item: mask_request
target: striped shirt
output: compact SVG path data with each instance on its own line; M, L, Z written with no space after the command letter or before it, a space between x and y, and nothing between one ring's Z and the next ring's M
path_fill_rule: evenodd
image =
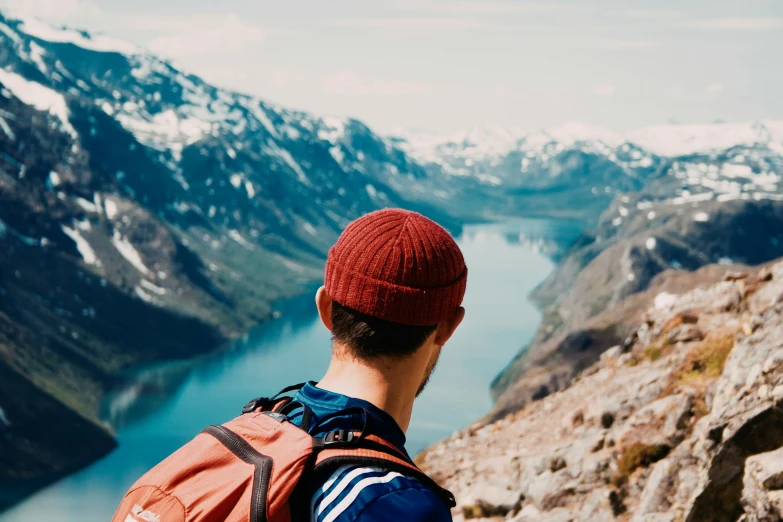
M316 522L452 522L450 511L436 493L417 480L394 471L378 467L355 465L346 465L337 469L320 485L316 485L310 504L310 521ZM360 407L366 409L372 417L374 432L404 451L405 435L394 420L386 413L366 401L350 398L315 387L313 383L309 383L296 395L296 400L308 405L317 418L351 407ZM355 428L355 419L338 417L324 428L324 433L339 428L348 429ZM301 419L294 414L290 420L296 424Z

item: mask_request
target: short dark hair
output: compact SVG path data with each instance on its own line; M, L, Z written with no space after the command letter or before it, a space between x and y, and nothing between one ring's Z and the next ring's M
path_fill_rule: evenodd
M395 359L402 359L416 352L436 329L438 325L418 326L406 325L372 317L333 301L331 314L332 324L332 340L348 347L356 357L367 360L382 357L389 357Z

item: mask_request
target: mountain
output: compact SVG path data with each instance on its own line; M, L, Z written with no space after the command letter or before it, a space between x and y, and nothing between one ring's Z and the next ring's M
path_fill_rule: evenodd
M622 134L579 122L572 122L540 130L498 127L476 128L450 136L440 136L420 131L399 132L394 142L432 172L440 171L456 179L469 177L489 189L494 186L497 197L508 202L504 212L522 210L532 214L575 216L594 222L605 208L620 193L638 191L651 179L668 170L676 158L692 164L691 157L707 157L720 154L711 160L715 166L730 161L741 167L760 168L752 153L747 159L739 153L727 154L731 150L748 150L772 159L774 164L783 153L783 122L766 120L757 122L697 125L658 125ZM777 173L777 162L769 168ZM728 167L725 176L732 176Z
M534 340L501 374L493 385L497 415L516 410L533 398L539 398L565 387L578 372L595 361L603 350L624 340L636 318L630 313L630 322L617 321L618 308L625 298L646 290L657 275L669 269L690 271L711 263L756 265L783 256L783 140L779 132L781 125L773 121L752 124L727 124L649 129L632 134L645 137L645 146L683 154L668 158L640 191L618 195L600 217L595 229L573 246L556 269L534 293L533 298L544 311L544 320ZM675 145L667 142L667 136L676 136Z
M662 274L648 290L629 298L614 311L636 309L631 344L614 346L583 371L570 388L550 395L496 422L479 421L426 450L417 460L424 470L453 492L458 500L454 521L474 520L551 521L635 521L697 522L778 521L783 516L783 350L783 260L754 269L714 264L691 273L672 269Z
M569 250L536 237L524 238L563 262L534 296L546 313L536 341L498 378L496 416L565 385L625 331L587 327L627 296L643 292L657 273L669 268L691 269L715 261L762 262L779 254L781 123L656 127L622 135L576 122L544 130L478 129L445 139L417 134L388 137L378 135L360 121L289 110L259 98L215 87L130 43L78 30L52 27L35 20L15 20L0 14L0 489L9 493L0 506L92 461L114 448L113 429L100 418L98 405L106 390L116 386L119 371L141 363L189 357L215 349L274 315L274 302L303 290L320 278L325 253L345 224L363 213L386 206L402 206L423 212L456 231L466 221L500 220L523 215L582 219L595 228Z
M249 96L216 88L129 43L81 31L53 28L37 21L0 18L0 335L0 483L18 486L29 481L35 486L86 464L115 446L110 429L98 416L98 402L120 369L147 361L189 357L215 348L273 315L272 303L312 285L320 276L326 251L346 223L363 213L386 206L404 206L425 212L454 228L460 223L416 196L429 193L427 173L401 151L356 120L315 116L285 109Z
M579 218L593 223L617 192L635 191L643 187L648 177L656 172L660 164L659 158L624 140L611 131L577 122L573 122L542 130L528 131L517 128L477 128L448 137L442 137L420 132L404 133L394 139L397 145L423 164L429 173L441 172L453 179L469 179L479 184L483 191L493 195L493 206L499 215L523 210L525 214Z

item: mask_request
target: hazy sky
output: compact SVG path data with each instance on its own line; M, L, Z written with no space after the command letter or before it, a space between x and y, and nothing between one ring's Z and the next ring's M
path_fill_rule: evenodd
M316 113L356 116L384 133L399 127L415 127L448 132L478 125L512 125L540 127L578 119L620 131L670 120L689 122L783 118L783 0L528 1L460 0L298 0L0 0L1 5L57 23L112 33L138 43L217 84L261 96L274 102Z

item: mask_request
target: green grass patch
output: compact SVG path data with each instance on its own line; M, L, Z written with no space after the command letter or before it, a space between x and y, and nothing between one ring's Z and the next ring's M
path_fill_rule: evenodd
M685 361L676 371L674 375L675 380L681 383L706 378L717 378L722 373L727 359L735 345L735 337L733 333L728 335L710 336L703 341L688 354Z
M664 458L669 454L670 448L666 445L649 445L642 443L635 443L625 448L618 461L618 479L623 482L637 469L649 467L652 464Z

